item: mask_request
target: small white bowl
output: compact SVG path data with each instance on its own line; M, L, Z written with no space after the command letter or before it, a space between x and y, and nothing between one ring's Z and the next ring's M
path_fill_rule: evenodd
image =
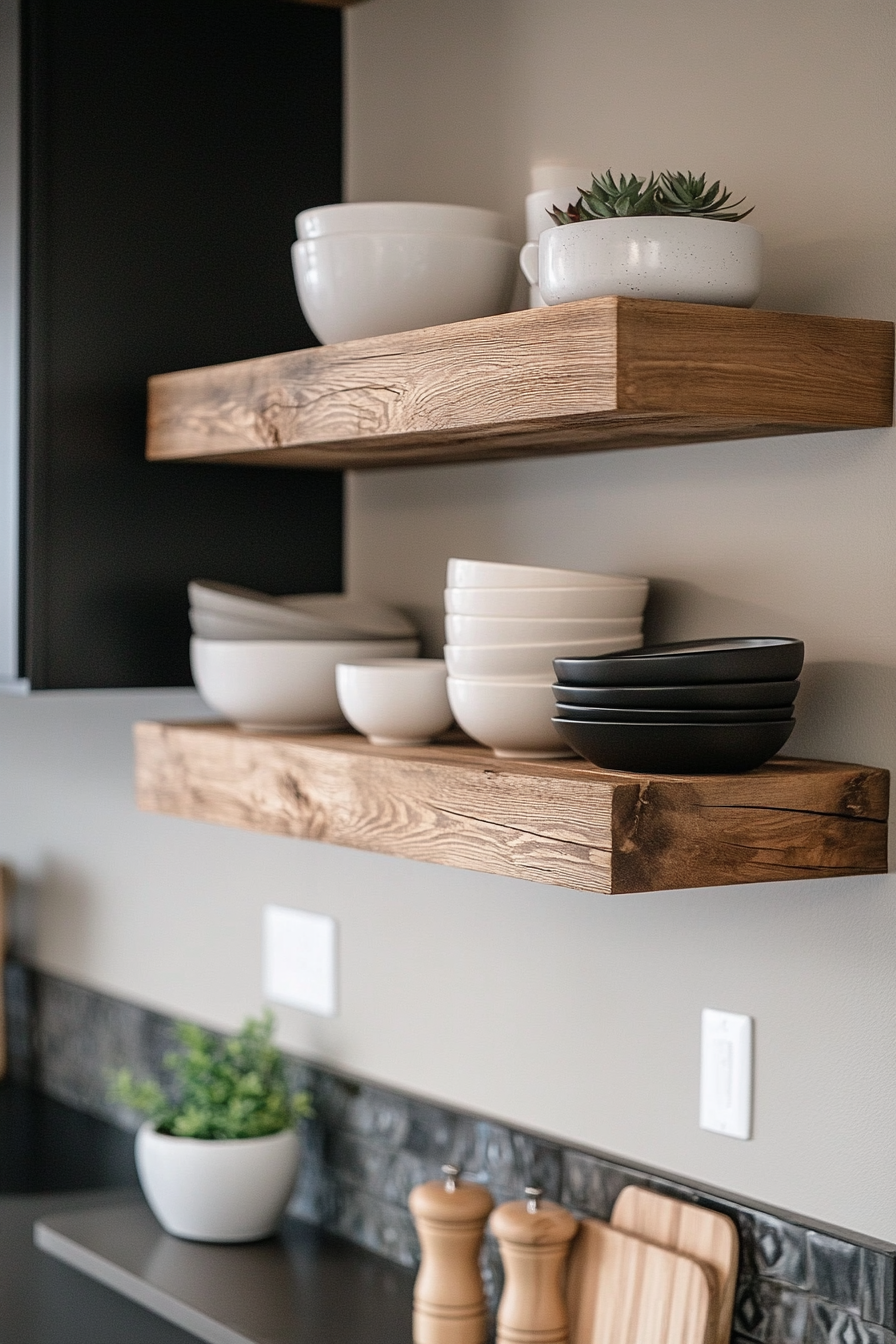
M447 668L442 660L409 658L403 659L389 658L340 663L336 669L336 682L339 704L348 722L376 745L422 745L451 726L452 716L446 689Z
M444 650L446 663L449 675L462 678L503 678L543 680L553 676L553 658L561 656L591 657L641 647L643 643L643 635L634 637L517 645L473 646L447 645Z
M646 580L641 586L530 588L446 588L444 592L445 611L449 614L496 617L599 619L641 617L647 600L648 584Z
M560 740L551 720L555 712L555 702L550 682L531 682L461 679L449 677L447 685L450 705L459 726L474 739L491 748L499 758L544 759L566 757L573 754Z
M456 558L450 558L447 567L447 586L457 588L532 588L641 586L649 581L642 577L599 573Z
M564 619L447 615L445 619L446 643L467 646L559 642L606 638L633 639L642 634L642 617L596 619Z
M194 637L190 646L191 668L200 695L211 708L247 731L287 731L316 733L345 727L337 696L335 668L341 662L368 657L414 657L419 647L417 640L287 641L235 641L207 640Z
M336 234L397 232L456 234L502 239L508 237L508 223L506 217L496 212L475 207L417 202L358 202L336 204L305 210L296 216L297 239L303 240Z
M292 244L293 269L301 307L312 332L325 344L412 330L504 313L511 301L514 284L514 246L498 239L457 234L380 232L330 235Z

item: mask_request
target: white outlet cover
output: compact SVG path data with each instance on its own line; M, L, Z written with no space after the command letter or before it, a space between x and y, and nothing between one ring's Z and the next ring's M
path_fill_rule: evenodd
M700 1095L700 1128L742 1140L751 1139L753 1050L753 1023L749 1016L705 1008L702 1013Z
M265 999L322 1016L333 1017L337 1011L337 922L328 916L275 905L266 905L263 912L263 991Z

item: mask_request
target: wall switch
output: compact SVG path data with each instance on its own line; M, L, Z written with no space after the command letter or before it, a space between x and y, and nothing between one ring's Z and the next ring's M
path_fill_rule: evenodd
M323 1016L334 1016L336 1012L336 922L331 917L275 905L266 905L263 914L263 992L266 999Z
M700 1099L700 1128L744 1140L751 1138L752 1097L752 1020L749 1016L708 1009L702 1011Z

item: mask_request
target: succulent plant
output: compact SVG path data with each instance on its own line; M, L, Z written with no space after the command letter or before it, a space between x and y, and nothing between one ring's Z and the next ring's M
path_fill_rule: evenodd
M725 211L731 195L718 181L707 188L705 173L697 177L690 173L661 173L658 179L652 173L649 178L620 174L618 183L608 169L600 178L593 174L591 188L580 188L579 201L569 204L565 210L555 205L548 213L556 225L623 217L671 215L707 218L733 222L743 218L752 211L735 212L743 200L735 202Z
M717 180L711 187L706 187L706 173L696 177L690 173L671 173L665 172L661 174L657 194L658 214L693 216L736 222L752 212L752 208L736 214L737 207L742 204L745 198L733 203L726 212L724 208L730 200L730 193Z

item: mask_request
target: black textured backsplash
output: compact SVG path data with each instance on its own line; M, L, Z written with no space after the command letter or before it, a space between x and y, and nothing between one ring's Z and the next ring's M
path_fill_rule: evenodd
M407 1207L408 1192L416 1183L437 1177L442 1163L452 1162L468 1176L487 1183L496 1201L520 1198L526 1185L535 1183L574 1212L607 1219L621 1187L633 1183L725 1212L739 1228L741 1253L733 1339L749 1344L896 1344L896 1246L763 1208L586 1150L565 1146L540 1136L290 1059L292 1083L313 1092L317 1118L304 1124L304 1162L290 1211L402 1264L414 1266L419 1248ZM137 1118L106 1100L107 1070L126 1064L140 1076L155 1072L173 1041L171 1019L12 963L5 972L11 1072L30 1077L49 1095L133 1129ZM501 1290L501 1265L494 1242L487 1238L482 1268L492 1308Z

